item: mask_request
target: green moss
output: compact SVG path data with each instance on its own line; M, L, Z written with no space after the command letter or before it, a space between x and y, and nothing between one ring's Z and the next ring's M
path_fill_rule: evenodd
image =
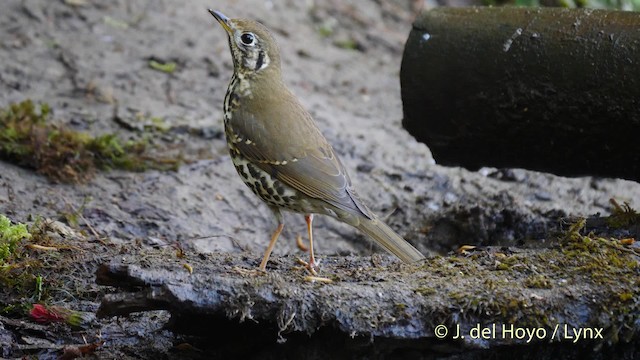
M586 219L579 219L564 232L558 235L558 245L536 251L524 250L508 255L489 252L479 252L471 256L451 256L431 259L423 264L419 269L447 280L435 284L433 279L414 287L414 292L430 294L429 289L436 288L449 299L452 311L478 321L515 324L522 327L545 327L548 331L557 325L557 314L568 304L547 301L565 292L577 303L568 307L578 311L582 306L593 307L601 306L608 318L599 319L597 323L606 328L612 324L622 325L620 333L607 335L606 341L616 341L618 335L622 338L630 336L640 313L640 268L637 249L626 246L615 238L605 238L586 231ZM588 291L588 295L594 302L579 304L587 294L582 291ZM453 288L447 284L451 282L464 285ZM527 289L546 289L545 293ZM452 277L465 277L453 281Z
M563 238L562 243L562 253L566 258L565 263L569 262L574 268L585 274L590 274L591 278L600 283L605 284L615 280L619 276L611 276L627 273L635 273L640 265L636 259L631 255L634 251L623 246L618 239L609 239L600 237L590 233L585 235L580 233L584 228L586 221L582 219L573 224Z
M353 39L347 39L337 40L333 43L338 47L344 49L352 50L356 50L360 47L359 46L358 42Z
M150 119L153 129L160 130L158 131L164 132L168 131L170 128L170 126L163 118L159 117L151 117Z
M639 213L629 205L629 203L625 202L621 205L617 203L618 202L611 198L610 202L613 206L612 214L608 217L606 219L607 224L615 229L626 228L630 226L640 224L640 213Z
M318 28L318 32L320 36L325 38L331 36L333 33L334 32L332 27L327 24L324 24L319 27Z
M624 292L619 295L620 301L625 302L632 300L634 298L634 294L631 292Z
M0 267L4 266L15 253L18 245L21 240L30 238L31 234L28 232L25 224L20 224L12 225L9 219L5 215L0 215Z
M162 72L170 74L174 72L177 68L177 64L174 62L161 62L154 59L149 60L149 67L153 69Z
M61 242L60 237L56 235L55 240L51 234L57 234L56 228L52 226L52 221L39 219L28 226L23 224L13 225L14 230L20 239L13 248L11 254L0 267L0 313L6 314L25 315L33 303L50 301L53 294L62 294L67 297L71 291L74 295L82 290L69 288L69 281L64 279L68 278L77 254L80 249ZM0 227L6 229L5 217L0 215ZM7 231L0 231L2 235Z
M175 169L180 165L181 159L169 159L150 156L147 141L123 141L113 134L108 134L95 137L48 123L50 108L45 103L37 107L29 99L20 103L11 104L8 108L0 111L0 158L13 162L21 166L34 169L54 181L65 182L83 182L92 178L97 170L122 169L132 171L143 171L149 169L170 170Z
M495 265L496 270L509 270L516 269L522 265L523 259L517 256L505 256L496 261L496 267Z
M0 215L0 252L3 252L0 256L0 309L2 309L2 313L12 313L26 308L21 305L21 301L13 302L14 298L23 299L31 297L37 290L34 273L38 271L39 267L39 263L29 256L25 256L27 241L33 241L34 237L25 224L21 224L11 225L10 221L4 215Z
M414 292L423 296L427 296L432 295L436 293L436 291L435 289L430 287L423 286L413 290Z
M547 276L539 274L537 275L533 275L526 278L524 282L524 285L529 288L548 289L552 288L553 286L550 279Z

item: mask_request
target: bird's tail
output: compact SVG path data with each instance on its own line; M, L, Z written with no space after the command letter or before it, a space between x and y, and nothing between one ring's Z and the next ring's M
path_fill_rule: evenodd
M384 223L375 217L372 219L362 219L356 227L363 232L371 237L377 243L388 251L393 254L406 263L410 263L425 259L424 255L415 248L389 227Z

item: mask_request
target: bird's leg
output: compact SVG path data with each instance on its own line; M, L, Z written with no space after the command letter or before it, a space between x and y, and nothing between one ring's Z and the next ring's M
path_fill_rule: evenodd
M278 226L272 235L270 242L266 250L259 268L259 271L266 272L266 265L268 261L272 251L284 227L284 220L282 214L279 209L272 209L275 215L278 222Z
M305 220L307 224L309 240L309 244L310 260L308 265L309 265L311 271L315 273L314 269L317 265L315 261L314 255L313 244L313 230L312 226L313 218L313 214L309 214L305 215Z
M304 260L298 259L301 264L305 265L305 268L313 275L317 275L316 268L319 264L315 260L313 248L313 231L312 226L313 218L313 214L306 214L305 219L307 224L309 240L309 247L310 259L308 263L303 261Z

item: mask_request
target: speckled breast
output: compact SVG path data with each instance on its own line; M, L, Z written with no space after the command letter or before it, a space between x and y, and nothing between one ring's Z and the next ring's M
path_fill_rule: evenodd
M252 163L245 158L230 146L230 152L233 163L238 173L243 181L252 191L268 205L283 208L290 211L299 212L308 212L308 207L300 193L296 190L286 185L279 180Z

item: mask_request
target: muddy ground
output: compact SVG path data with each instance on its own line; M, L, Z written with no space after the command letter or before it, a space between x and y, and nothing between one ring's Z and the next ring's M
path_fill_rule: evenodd
M78 227L87 234L78 246L82 251L78 275L86 293L52 300L70 308L95 311L106 287L94 284L94 271L117 254L155 249L173 255L176 244L190 254L233 254L230 259L246 259L247 266L258 263L274 224L271 214L239 179L230 161L222 133L222 101L233 69L224 32L205 9L213 7L232 17L256 18L272 29L281 47L284 78L309 110L346 165L363 199L424 254L444 254L464 244L546 248L552 238L549 234L562 227L562 218L611 213L610 198L638 206L640 184L622 180L590 178L566 178L518 169L502 170L486 169L476 172L438 166L433 161L427 146L416 142L401 126L402 112L398 76L403 46L416 13L425 5L421 2L385 1L362 3L354 1L191 1L182 5L169 1L85 1L5 0L0 7L0 64L0 106L27 99L50 104L56 121L71 128L96 134L116 133L124 139L147 137L152 144L181 153L187 160L177 171L136 173L121 171L102 172L85 184L55 184L31 170L0 161L0 212L15 221L30 223L35 216L63 220L62 214L83 208ZM172 333L162 328L168 315L163 312L102 320L89 331L72 331L50 348L35 345L20 348L22 328L5 324L14 343L1 356L12 357L38 353L54 356L62 343L81 343L81 334L94 338L98 332L118 334L120 340L107 342L99 352L99 357L124 356L154 358L167 355L180 340ZM381 251L350 227L319 217L316 223L316 252L320 258L339 255L370 256ZM292 261L291 254L303 255L294 243L295 236L306 229L301 216L286 215L287 228L273 254L275 261ZM176 70L170 74L150 68L149 61L176 62ZM154 338L144 348L138 345L141 338Z

